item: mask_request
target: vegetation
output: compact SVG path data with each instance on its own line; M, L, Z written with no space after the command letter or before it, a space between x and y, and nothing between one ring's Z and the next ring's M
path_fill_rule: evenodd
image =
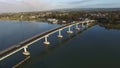
M99 25L109 30L110 29L115 29L120 30L120 24L115 25L117 24L104 23L103 25L103 23L99 23Z
M0 20L18 20L33 21L45 21L49 18L54 18L59 20L72 21L77 21L81 19L79 18L87 19L85 18L90 19L96 20L100 23L112 23L117 24L115 23L120 23L120 15L119 10L117 11L105 11L101 10L103 11L53 11L39 12L30 12L26 13L28 12L24 13L17 13L3 14L0 15Z

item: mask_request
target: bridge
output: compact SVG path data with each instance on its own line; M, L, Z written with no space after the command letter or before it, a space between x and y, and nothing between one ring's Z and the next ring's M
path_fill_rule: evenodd
M23 54L26 55L30 55L30 53L31 52L27 51L28 46L29 46L34 43L42 39L46 39L45 40L43 43L46 45L49 45L51 43L48 41L48 37L52 34L56 33L57 31L59 33L57 37L59 38L63 38L62 34L62 30L66 28L68 28L68 29L67 33L70 34L74 33L73 32L71 29L72 25L73 27L74 25L76 30L80 30L80 28L78 26L80 23L82 27L84 23L85 24L86 24L88 27L90 22L94 22L94 20L84 20L86 21L74 22L67 24L63 25L59 27L45 32L32 37L24 41L19 43L20 44L14 45L13 46L6 49L0 52L0 61L1 61L10 56L19 51L23 49L24 50Z

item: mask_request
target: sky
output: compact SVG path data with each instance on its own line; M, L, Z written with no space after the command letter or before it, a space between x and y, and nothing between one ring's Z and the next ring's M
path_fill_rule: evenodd
M120 8L120 0L0 0L0 13L11 12L24 12L35 11L39 11L57 9L72 8Z

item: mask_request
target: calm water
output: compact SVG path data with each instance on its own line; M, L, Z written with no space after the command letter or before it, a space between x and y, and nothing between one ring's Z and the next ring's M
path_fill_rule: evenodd
M22 41L35 35L43 32L48 30L59 26L60 25L53 24L55 25L44 22L29 22L25 21L27 22L13 21L0 21L0 51L5 49L12 45L17 44Z
M81 31L77 32L74 30L73 29L74 33L73 35L67 35L66 32L67 29L66 29L61 33L65 36L64 37L63 39L59 39L55 36L59 33L52 34L49 38L50 43L51 41L51 45L47 46L43 45L43 39L31 45L28 49L28 52L29 50L31 54L31 58L22 65L18 67L21 68L94 68L119 68L120 66L120 30L110 29L109 30L102 27L98 25L96 25L89 28L86 30ZM22 23L14 21L14 23L3 21L1 21L0 26L0 38L1 42L0 48L1 50L7 47L10 47L6 45L14 44L18 43L18 42L36 34L43 32L52 28L58 27L60 25L56 25L45 23ZM25 58L22 54L23 51L21 51L0 62L0 68L10 68Z

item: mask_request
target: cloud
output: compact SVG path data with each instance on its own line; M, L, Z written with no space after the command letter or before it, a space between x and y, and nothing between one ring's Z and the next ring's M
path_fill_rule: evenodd
M73 8L120 8L120 1L114 0L98 0L100 1L96 0L81 0L77 1L73 1L65 3L64 3L66 7L67 5L69 9L69 6Z
M77 1L79 0L75 1L77 0L73 1L65 2L60 2L59 5L61 5L62 8L78 8L82 8L83 5L88 5L85 3L88 3L96 0L81 0ZM80 6L81 6L82 7L80 7Z
M95 3L97 4L92 4L88 5L87 4L87 8L120 8L120 4L118 3ZM82 6L82 7L86 7L86 6ZM99 6L98 7L98 5L99 5Z
M0 4L0 12L20 12L33 11L37 11L48 10L52 8L52 3L50 1L36 0L13 0L15 1L11 0L3 0L5 1L1 1Z
M47 10L56 9L71 8L97 8L102 7L102 8L106 7L110 8L108 7L120 7L120 1L118 0L0 0L0 12L21 12L34 11L38 11Z
M68 4L80 4L92 1L94 0L82 0L80 1L76 1L68 2Z

